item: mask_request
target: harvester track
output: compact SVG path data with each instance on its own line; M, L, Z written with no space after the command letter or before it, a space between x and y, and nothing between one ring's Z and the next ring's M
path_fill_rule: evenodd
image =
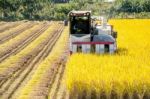
M59 61L56 62L56 66L54 65L55 66L51 68L53 72L51 78L49 82L50 82L49 85L49 87L48 96L45 98L50 99L69 99L69 94L67 92L64 80L65 78L66 63L69 55L68 47L67 45L69 44L66 44L66 50L65 50L63 54L62 52L61 58L57 60Z
M12 34L6 35L5 37L1 38L0 39L0 44L1 44L7 41L8 40L13 38L20 34L27 29L31 28L36 24L34 23L35 24L29 23L31 24L26 25L22 28L17 30Z
M7 99L13 98L16 99L15 96L17 93L18 91L19 93L19 87L23 86L22 81L25 85L25 81L26 83L29 78L30 80L30 78L34 72L34 71L37 67L40 62L47 57L48 53L52 52L51 51L51 50L57 41L61 34L63 29L63 27L60 27L59 30L54 32L50 38L48 38L46 43L44 44L42 49L35 56L30 58L28 61L23 64L23 67L16 72L15 76L12 77L7 80L5 84L0 87L3 89L4 89L2 94L2 98ZM3 88L4 87L6 88Z
M49 26L47 23L46 25L42 25L44 26L40 28L42 29L37 29L37 30L32 32L34 33L28 38L24 41L20 42L18 46L12 50L10 51L6 54L0 57L0 63L9 57L9 56L17 54L19 52L32 42L34 40L44 32Z
M50 69L46 70L46 71L43 77L43 80L40 80L45 82L40 82L38 86L36 86L36 87L32 93L31 92L31 97L28 98L31 99L33 98L38 99L63 99L66 95L65 96L66 92L66 89L63 81L64 77L65 67L66 60L68 55L65 52L65 56L61 57L61 58L56 60L51 66Z
M66 64L68 55L69 55L68 51L67 50L64 54L66 55L60 60L59 59L60 64L59 62L58 65L53 68L52 67L53 71L52 78L51 78L49 86L49 92L47 97L45 98L50 99L69 99L69 93L66 89L66 86L64 81L65 77Z
M66 89L65 83L64 82L65 76L65 72L66 66L64 64L64 70L61 75L62 75L60 79L61 79L58 84L58 86L57 84L58 88L56 94L56 98L53 99L69 99L69 94Z
M64 63L60 65L59 65L55 74L54 75L53 79L52 80L49 92L49 96L48 97L52 99L63 99L63 98L65 94L65 86L63 85L63 81L65 68L65 64Z
M40 80L45 82L40 82L38 86L36 86L36 87L31 94L29 98L30 99L35 99L33 98L38 99L69 99L69 94L66 89L66 87L64 83L65 73L64 75L66 67L65 65L67 60L67 58L69 54L68 48L67 47L64 53L63 52L60 58L54 61L54 63L52 63L50 69L46 70L44 76L42 78L44 79Z

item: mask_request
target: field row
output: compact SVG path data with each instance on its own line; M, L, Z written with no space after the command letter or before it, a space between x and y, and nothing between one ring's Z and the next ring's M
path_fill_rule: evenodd
M0 33L2 33L6 30L8 30L12 28L20 25L22 23L18 22L10 22L9 24L5 23L0 24L1 28L0 29Z
M65 65L66 58L68 54L68 52L64 50L67 50L67 46L63 44L67 43L68 36L67 32L67 28L62 32L61 36L53 48L51 54L49 54L45 60L39 64L39 66L35 72L32 78L24 88L23 88L19 99L32 99L34 97L38 99L43 98L43 99L47 98L52 99L56 99L57 97L57 91L59 90L58 86L59 88L60 82L62 77L59 76L63 76L64 71L65 67L64 65Z
M29 99L26 97L30 96L31 98L30 93L33 96L37 97L37 95L38 91L34 91L34 90L36 86L40 86L46 84L50 84L45 88L47 89L51 89L49 87L55 79L55 76L61 76L63 72L65 67L65 63L67 56L67 54L63 54L67 48L67 43L68 39L67 28L64 29L64 25L59 22L39 22L31 23L33 22L28 22L26 23L22 23L18 26L14 27L10 27L15 31L19 31L17 30L22 27L23 28L19 30L25 29L24 30L20 32L15 36L10 39L6 40L3 44L0 44L0 76L0 98L5 99L18 99L20 96L20 99ZM10 35L12 34L6 30L5 29L4 33L0 33L5 35L7 34ZM50 91L48 94L44 93L48 98ZM37 84L43 82L41 81L45 81L45 83L41 84ZM41 91L46 89L43 87ZM28 94L25 94L24 93L24 92L28 92ZM29 86L30 89L26 90ZM28 28L24 26L28 26L30 24ZM37 88L35 89L39 90L41 89ZM47 77L50 76L52 77ZM47 82L50 81L52 82Z

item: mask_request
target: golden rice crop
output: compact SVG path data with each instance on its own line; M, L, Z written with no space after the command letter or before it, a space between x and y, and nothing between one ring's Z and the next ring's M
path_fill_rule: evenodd
M90 91L94 90L95 91L99 93L103 91L105 91L109 95L112 90L114 91L120 95L126 92L130 93L137 92L140 94L146 92L150 92L150 76L149 78L150 72L150 27L149 29L150 24L150 20L146 19L134 19L132 20L125 19L121 20L110 20L109 23L113 25L115 29L118 33L118 40L117 38L118 48L116 54L112 55L103 55L81 54L75 54L71 56L67 64L66 75L66 85L71 94L75 89L76 92L80 92L85 90Z

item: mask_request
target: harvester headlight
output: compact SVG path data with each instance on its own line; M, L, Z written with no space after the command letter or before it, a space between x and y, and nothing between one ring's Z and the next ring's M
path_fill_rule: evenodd
M86 15L90 15L89 11L88 13L87 11Z
M70 16L74 15L72 14L74 13L70 13Z

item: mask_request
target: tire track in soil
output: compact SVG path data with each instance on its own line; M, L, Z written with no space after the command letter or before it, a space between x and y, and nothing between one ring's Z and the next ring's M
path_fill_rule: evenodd
M49 97L52 99L54 99L54 96L56 99L56 94L57 88L60 86L57 84L60 84L59 81L61 78L61 73L63 68L62 65L60 65L56 73L56 76L51 88L51 90L49 94Z
M60 65L58 67L57 65L56 71L57 72L53 73L53 77L50 84L48 85L50 85L49 88L48 97L45 99L70 99L68 98L67 97L67 92L66 87L64 82L65 76L66 65L67 59L69 55L68 47L67 47L65 52L63 53L62 58L60 61Z
M51 99L62 99L57 97L61 97L62 94L60 94L60 91L63 91L59 89L64 86L62 84L63 79L62 79L64 74L65 66L63 63L61 66L60 64L60 68L59 66L55 79L53 83L50 91L49 96ZM63 90L64 90L64 89L63 88Z
M39 86L36 91L36 89L35 88L35 92L32 93L32 97L30 98L32 99L33 96L33 98L42 99L66 99L68 98L63 98L67 96L66 91L66 87L65 87L63 79L64 79L65 68L66 68L65 64L67 60L67 58L69 54L67 53L63 53L62 57L55 62L53 64L50 69L50 70L47 71L47 74L42 78L50 78L46 81L44 82L40 82L43 84L39 85ZM41 90L42 86L47 86L42 88L44 89L42 89ZM48 92L46 91L48 87L48 90L49 88ZM40 91L38 90L39 88L40 90Z
M49 26L48 24L44 25L40 28L42 29L38 29L32 32L35 32L28 38L24 41L20 42L19 45L12 50L7 53L4 55L0 57L0 63L6 59L10 56L12 55L16 55L18 53L28 45L34 40L42 34ZM0 85L1 85L1 84L0 83Z
M54 99L68 99L67 96L67 92L64 80L65 79L65 75L66 65L62 74L62 76L59 87L58 88L57 95L56 93L56 98Z
M31 98L30 96L29 99L35 99L33 98L38 99L50 99L48 98L52 99L56 99L49 96L52 95L54 96L52 97L56 97L54 95L56 91L55 89L57 89L57 88L56 86L54 90L54 85L54 84L56 80L59 82L60 80L59 81L60 76L63 74L62 73L64 70L64 57L61 59L56 60L56 62L54 62L50 68L51 69L48 69L44 75L43 80L45 82L40 82L40 84L34 89L32 93L30 93ZM58 83L55 84L57 86ZM58 75L60 74L61 74L61 75Z
M8 89L7 87L7 91L6 91L2 94L2 98L7 99L12 98L13 96L14 93L15 95L15 91L20 87L22 82L26 79L27 79L32 70L36 65L36 64L40 63L44 58L45 60L45 57L49 54L43 54L46 53L50 53L51 50L54 45L58 39L62 31L62 29L58 34L58 30L56 33L55 32L51 39L49 39L49 42L45 46L42 51L39 51L41 52L37 54L39 55L34 56L36 57L29 61L31 62L25 64L24 65L28 64L26 65L30 65L26 67L25 65L24 68L22 68L21 72L17 74L15 78L14 76L14 81L12 82L11 80L11 85L10 85Z
M36 23L31 24L33 23L28 23L30 24L26 24L23 28L17 30L11 34L9 34L4 37L0 38L0 44L2 44L6 42L6 41L15 37L23 32L27 29L32 28Z

